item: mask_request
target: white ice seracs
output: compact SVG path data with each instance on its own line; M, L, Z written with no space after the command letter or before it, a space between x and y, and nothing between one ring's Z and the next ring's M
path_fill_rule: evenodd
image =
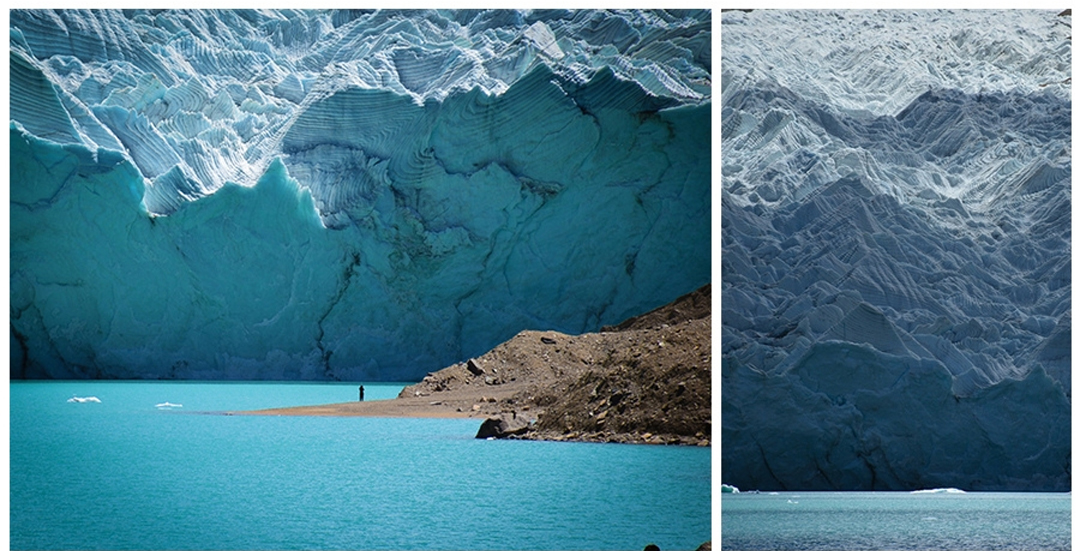
M1067 20L1053 12L966 12L757 11L725 13L722 124L722 333L724 479L744 487L824 489L905 489L952 486L980 489L1068 489L1070 366L1066 334L1071 326L1070 269L1071 143Z
M57 141L126 151L149 181L177 167L203 195L231 182L252 186L279 151L281 138L305 111L341 91L354 88L389 92L419 106L474 89L489 95L501 94L539 65L548 65L565 82L585 83L604 68L657 96L678 99L680 103L704 103L711 97L709 12L555 10L369 11L288 10L12 10L12 80L20 91L12 101L12 117L37 136ZM166 214L178 207L170 198L190 199L166 183L165 197L147 204L152 213Z

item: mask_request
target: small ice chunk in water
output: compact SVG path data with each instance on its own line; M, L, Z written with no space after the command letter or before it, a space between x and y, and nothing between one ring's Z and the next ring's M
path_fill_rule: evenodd
M936 488L934 489L927 489L912 491L911 494L963 494L967 492L956 488Z
M68 399L67 402L72 403L82 403L93 402L100 403L101 401L96 397L92 396L88 397L84 397L72 396L72 398Z
M160 408L176 408L183 407L182 404L176 404L166 401L167 402L160 403L155 405L155 407Z

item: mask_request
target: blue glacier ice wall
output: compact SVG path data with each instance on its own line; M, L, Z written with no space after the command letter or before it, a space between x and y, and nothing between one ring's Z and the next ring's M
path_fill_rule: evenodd
M1070 486L1071 179L1070 20L1054 11L904 12L753 11L724 13L722 24L722 436L722 481L740 488L783 489L910 490L945 486L976 490L1068 490Z
M661 305L710 281L711 14L707 11L333 11L13 10L11 14L11 372L14 377L71 377L407 380L487 350L525 328L549 328L572 333L593 330Z

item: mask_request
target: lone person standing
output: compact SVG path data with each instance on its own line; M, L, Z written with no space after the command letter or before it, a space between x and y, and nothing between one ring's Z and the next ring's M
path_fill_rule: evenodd
M363 402L364 398L364 388L362 384L359 388L359 401Z

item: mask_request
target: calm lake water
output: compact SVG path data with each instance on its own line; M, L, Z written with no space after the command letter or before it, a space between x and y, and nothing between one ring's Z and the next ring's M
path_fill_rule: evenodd
M710 538L710 448L598 444L476 440L477 420L225 416L217 412L356 400L358 384L88 382L14 382L10 384L10 546L15 549L640 549L652 542L664 549L693 549ZM364 384L366 400L396 397L403 385ZM72 396L101 400L69 403Z
M835 492L782 492L753 494L723 494L721 501L721 549L746 551L761 550L974 550L1070 550L1070 493L981 493Z

